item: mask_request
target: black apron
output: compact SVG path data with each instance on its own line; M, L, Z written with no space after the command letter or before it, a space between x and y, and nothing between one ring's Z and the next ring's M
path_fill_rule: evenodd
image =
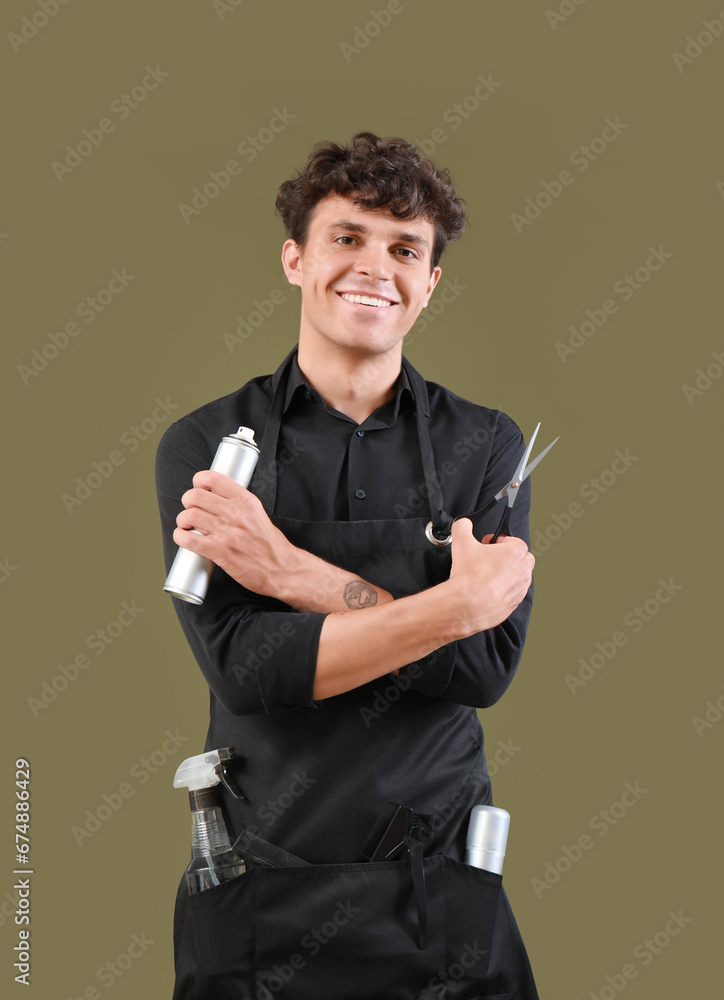
M228 883L189 897L182 877L175 908L176 1000L477 1000L538 1000L527 954L499 876L464 864L467 823L473 805L492 803L481 728L475 709L420 693L405 684L407 666L397 679L389 674L344 694L283 713L233 717L212 697L210 729L205 749L232 745L239 753L234 772L245 799L238 801L218 786L232 842L246 828L311 863L307 866L254 867ZM307 522L275 516L276 476L265 475L250 484L273 522L292 543L402 598L448 579L451 563L450 547L433 544L425 534L431 520L437 537L445 536L452 519L445 513L423 406L427 388L418 373L402 358L415 396L419 443L430 502L430 517L387 520ZM396 861L364 862L359 851L389 801L413 809L414 842ZM287 372L296 347L285 360L263 434L257 470L273 468L280 434ZM210 586L221 585L218 569Z

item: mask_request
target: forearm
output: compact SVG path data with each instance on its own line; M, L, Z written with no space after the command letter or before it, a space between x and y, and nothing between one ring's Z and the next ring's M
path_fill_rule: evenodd
M515 675L522 656L533 600L533 584L527 596L506 620L492 628L439 648L419 663L416 670L410 670L406 682L410 688L431 697L437 697L478 708L487 708L497 703L508 689Z
M341 568L333 565L302 549L292 547L291 557L285 563L283 570L278 574L273 596L299 611L332 613L353 610L369 610L374 607L392 602L393 598L389 592L368 582Z
M458 605L451 583L445 582L422 592L361 611L327 614L320 633L313 697L319 700L346 692L426 656L443 645L470 633L456 611Z
M366 608L394 600L389 592L295 545L271 522L258 498L228 477L206 469L193 475L194 486L180 497L186 508L177 515L173 541L212 561L243 587L253 593L273 598L299 611L327 613Z
M523 540L501 536L494 545L480 543L473 537L471 520L463 518L454 523L452 529L452 567L449 579L425 591L358 612L327 614L320 632L313 692L314 699L321 699L348 691L422 658L445 645L491 629L505 621L525 598L531 582L534 559Z

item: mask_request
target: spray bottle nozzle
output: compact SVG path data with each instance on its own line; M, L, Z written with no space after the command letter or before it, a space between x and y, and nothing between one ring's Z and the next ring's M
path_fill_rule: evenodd
M239 799L243 799L243 795L229 767L229 762L235 758L236 754L234 748L222 748L204 753L184 760L178 768L174 778L173 784L175 788L187 787L190 792L213 787L221 782L233 796Z

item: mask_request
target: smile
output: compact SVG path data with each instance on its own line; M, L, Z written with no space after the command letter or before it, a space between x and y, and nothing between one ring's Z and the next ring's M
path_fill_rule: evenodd
M372 296L362 295L357 295L349 293L336 293L346 301L356 304L378 308L386 308L397 304L385 299Z

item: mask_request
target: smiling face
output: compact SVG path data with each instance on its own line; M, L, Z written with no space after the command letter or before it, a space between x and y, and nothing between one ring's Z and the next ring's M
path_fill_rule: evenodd
M434 227L428 219L398 220L386 209L365 210L353 204L353 199L333 193L321 200L316 206L310 222L307 243L301 250L293 239L285 241L282 260L288 280L302 289L300 342L317 354L324 350L358 353L362 356L385 354L400 356L404 337L428 302L441 273L441 267L430 269Z

